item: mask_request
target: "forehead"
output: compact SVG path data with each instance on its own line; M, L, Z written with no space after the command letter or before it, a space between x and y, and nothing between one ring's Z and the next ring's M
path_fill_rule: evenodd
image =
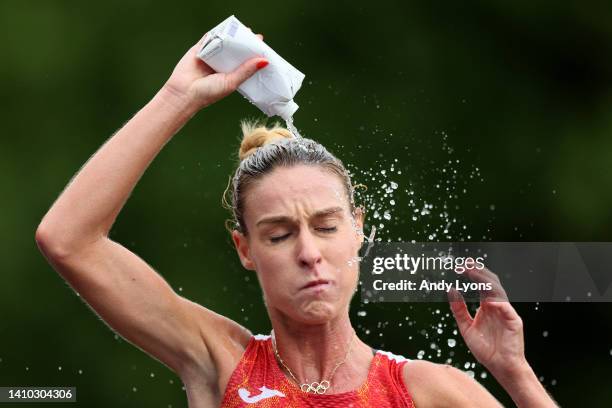
M245 215L248 220L255 220L264 215L296 215L296 211L314 212L328 207L337 206L348 209L348 202L344 188L339 176L319 166L301 166L283 167L276 168L253 185L247 193L245 199Z

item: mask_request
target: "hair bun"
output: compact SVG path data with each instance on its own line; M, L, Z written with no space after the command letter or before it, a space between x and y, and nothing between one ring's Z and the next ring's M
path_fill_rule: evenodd
M290 131L276 123L271 129L261 123L248 121L242 121L241 126L243 137L239 150L239 160L243 160L255 152L259 148L276 140L293 137Z

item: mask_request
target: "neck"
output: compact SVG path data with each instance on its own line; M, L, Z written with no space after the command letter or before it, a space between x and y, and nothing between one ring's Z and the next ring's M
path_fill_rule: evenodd
M338 392L344 388L349 389L355 388L365 380L372 356L370 348L358 339L351 324L347 314L325 323L317 325L308 325L285 319L273 319L273 326L277 350L284 363L289 367L299 383L309 383L327 380L331 382L334 392ZM346 358L345 362L332 374L337 364L341 362ZM352 346L349 353L347 353L352 340Z

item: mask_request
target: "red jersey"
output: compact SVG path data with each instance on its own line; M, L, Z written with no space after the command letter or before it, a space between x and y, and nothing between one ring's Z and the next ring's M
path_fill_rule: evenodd
M251 338L241 359L229 380L222 403L221 408L257 407L262 408L307 408L311 407L330 408L367 408L371 407L382 408L415 408L414 404L403 380L403 366L409 359L379 350L375 354L369 369L367 379L358 389L338 394L315 394L302 392L297 385L289 380L281 370L275 357L270 336L256 335Z

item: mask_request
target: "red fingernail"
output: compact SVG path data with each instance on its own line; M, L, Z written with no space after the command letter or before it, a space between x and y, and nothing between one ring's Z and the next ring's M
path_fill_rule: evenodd
M269 63L268 61L264 60L257 62L256 66L258 70L263 68L267 66Z

